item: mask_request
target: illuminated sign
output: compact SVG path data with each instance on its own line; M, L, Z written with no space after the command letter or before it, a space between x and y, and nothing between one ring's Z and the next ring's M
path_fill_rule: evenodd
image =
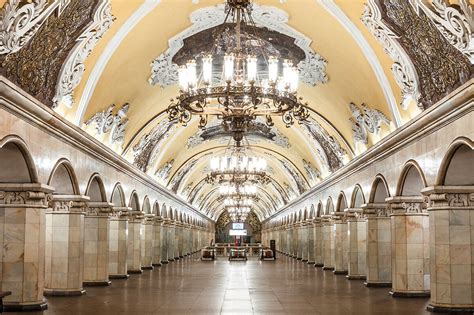
M244 229L244 223L240 222L242 223L232 223L232 229L236 230L240 230Z
M247 234L247 230L231 230L233 229L229 230L229 235L232 236L246 236Z

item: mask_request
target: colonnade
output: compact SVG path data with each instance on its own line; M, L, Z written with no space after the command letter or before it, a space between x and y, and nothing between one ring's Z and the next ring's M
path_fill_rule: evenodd
M348 280L364 280L365 286L389 287L392 297L431 297L428 311L474 311L474 258L474 211L474 191L473 172L465 167L474 161L474 147L469 140L462 138L453 143L442 162L436 181L432 187L427 185L420 167L415 161L406 162L400 177L395 194L391 197L386 179L380 174L375 177L367 202L360 186L356 184L348 205L343 191L339 194L335 208L329 196L324 209L321 200L317 205L281 216L277 219L263 223L262 239L264 244L269 244L270 240L276 240L276 250L285 255L337 274L345 274Z

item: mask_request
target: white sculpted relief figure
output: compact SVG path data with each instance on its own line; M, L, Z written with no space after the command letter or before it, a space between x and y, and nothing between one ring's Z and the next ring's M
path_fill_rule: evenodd
M84 62L90 54L98 42L109 28L115 19L111 12L111 5L109 0L102 0L94 15L94 19L92 23L77 40L77 43L70 53L61 69L56 88L56 94L54 100L54 108L58 106L61 103L69 107L72 107L74 103L73 96L73 91L79 84L82 78L85 68Z
M85 123L86 126L93 126L95 127L93 136L98 137L110 132L109 140L110 144L119 145L119 147L122 147L124 140L125 131L128 124L128 118L125 116L129 108L129 104L125 103L118 111L114 116L113 112L115 107L115 104L110 105L108 108L103 111L97 113L93 116L87 121Z
M349 118L352 124L353 137L355 142L361 143L365 145L368 144L368 134L371 133L377 135L380 133L382 123L389 126L391 121L381 112L378 110L369 108L366 104L362 104L361 108L351 102L350 107L353 117Z
M466 0L459 0L459 5L450 4L450 2L446 0L433 0L431 6L424 0L411 0L411 3L417 13L420 14L420 10L424 12L432 21L448 42L468 57L471 63L474 64L474 13L473 6Z
M363 14L361 18L362 21L369 30L382 45L385 51L394 62L391 69L397 83L400 87L402 91L402 95L403 99L401 104L400 104L403 109L407 109L411 101L417 102L420 96L418 78L414 68L413 64L403 48L398 42L398 37L383 23L380 9L375 0L368 0L368 3L365 5Z
M311 40L307 37L294 29L287 24L289 18L287 13L277 8L269 6L261 6L254 4L252 7L252 16L257 26L265 27L286 35L295 39L295 44L305 52L306 58L298 64L301 81L314 86L318 84L326 83L328 80L326 73L326 60L310 48ZM148 82L152 85L158 85L165 87L177 83L178 79L177 71L178 67L171 60L179 50L183 47L185 39L202 31L216 26L222 24L225 19L224 5L217 5L196 10L190 15L191 26L170 40L168 49L151 62L151 75Z
M19 0L8 0L4 5L0 13L0 55L15 53L28 43L29 40L34 36L41 26L55 10L60 14L71 0L54 0L50 4L48 0L25 1Z

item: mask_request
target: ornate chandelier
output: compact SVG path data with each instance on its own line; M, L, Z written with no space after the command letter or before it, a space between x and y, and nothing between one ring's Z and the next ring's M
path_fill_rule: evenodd
M257 187L255 184L251 184L245 183L246 184L238 183L232 183L230 184L226 184L219 187L219 192L221 196L231 197L234 196L246 196L251 197L256 196L257 191Z
M199 127L205 127L210 116L221 119L225 128L232 130L234 139L240 144L248 124L258 116L264 117L268 125L273 125L272 116L280 116L287 127L291 126L295 120L300 122L305 120L309 115L306 107L297 96L296 92L298 87L298 69L288 60L279 61L276 57L267 55L263 48L263 41L258 35L258 29L252 17L252 5L250 0L227 0L225 8L226 17L221 27L220 33L210 52L203 55L200 61L191 60L179 68L179 79L180 89L179 96L172 100L167 110L170 119L180 121L184 126L195 116L200 116ZM243 43L241 31L243 27L249 32L250 40ZM230 37L227 30L231 24L234 28L234 34ZM223 59L218 54L225 51ZM224 41L223 45L217 44Z
M227 210L232 221L239 221L244 222L251 210L251 206L253 205L253 199L245 196L240 195L240 196L227 197L223 201L226 210Z

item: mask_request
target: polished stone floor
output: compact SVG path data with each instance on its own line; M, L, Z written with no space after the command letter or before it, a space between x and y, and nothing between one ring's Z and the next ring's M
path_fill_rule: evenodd
M223 258L213 262L202 262L196 256L149 271L145 271L142 275L133 275L127 280L113 280L111 287L86 287L87 293L81 297L60 297L48 298L49 309L44 314L211 314L375 314L430 314L424 310L429 299L415 299L393 298L388 294L389 288L367 288L358 280L349 281L343 276L336 276L331 272L312 267L290 258L280 256L276 262L252 260L245 262L236 261L230 262Z

